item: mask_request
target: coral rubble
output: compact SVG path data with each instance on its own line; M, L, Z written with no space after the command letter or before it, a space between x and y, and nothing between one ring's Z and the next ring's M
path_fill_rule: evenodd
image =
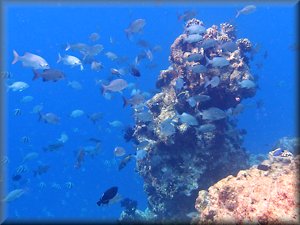
M225 223L246 224L250 223L267 224L299 224L299 180L297 173L299 167L300 159L299 155L294 158L292 154L286 150L277 155L275 150L269 153L269 160L263 161L260 165L254 166L247 170L243 170L238 173L236 177L231 175L223 179L212 186L206 191L204 190L200 191L195 206L200 215L198 223Z

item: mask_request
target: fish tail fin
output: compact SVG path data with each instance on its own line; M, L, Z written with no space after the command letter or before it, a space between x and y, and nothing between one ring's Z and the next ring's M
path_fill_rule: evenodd
M98 201L97 204L99 206L101 206L101 201Z
M71 47L71 46L68 42L67 45L65 49L65 51L68 51Z
M62 58L59 52L58 54L58 58L57 63L61 62Z
M20 56L18 54L15 50L13 50L14 60L13 58L12 64L14 64L18 61Z
M128 100L123 96L122 95L123 103L123 108L125 108L128 104Z
M34 76L33 76L32 80L34 80L38 79L40 75L39 74L36 70L33 69Z
M207 67L211 62L211 60L209 60L209 59L205 54L206 64L205 66Z
M84 68L82 64L80 64L80 70L82 71Z
M125 29L126 36L128 40L132 41L132 34L129 29Z
M39 122L43 120L43 116L41 112L39 110L38 115L39 115L38 120Z
M240 14L240 11L237 11L237 13L235 17L236 18L238 18Z
M101 94L104 95L106 91L106 86L102 84L101 85Z

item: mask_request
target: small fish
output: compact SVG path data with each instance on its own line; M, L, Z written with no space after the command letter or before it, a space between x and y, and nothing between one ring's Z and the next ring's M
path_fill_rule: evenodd
M99 41L100 35L98 33L94 32L95 33L91 33L89 37L89 39L93 42L97 41L98 39Z
M145 25L146 25L146 21L143 19L138 19L131 22L131 24L123 31L125 32L128 39L131 39L131 37L133 34L140 33L142 32Z
M122 147L119 146L115 147L114 151L114 155L117 157L120 157L125 155L126 153L125 149Z
M207 95L203 95L199 94L200 95L196 95L192 97L198 102L203 102L207 101L211 99L211 97Z
M76 157L76 162L74 166L74 168L79 169L81 166L85 158L86 153L84 149L85 148L80 148Z
M109 124L110 126L115 128L119 127L123 127L124 125L121 121L117 120L116 120L109 122Z
M58 190L61 190L61 185L57 183L53 182L55 183L52 183L51 188Z
M42 114L40 111L39 113L39 121L44 121L45 123L54 124L59 124L60 122L60 118L56 115L55 114L50 112L48 113Z
M140 104L144 102L145 101L145 97L141 94L138 93L134 95L129 99L125 99L127 98L123 97L123 107L126 107L128 105L132 106Z
M145 40L140 39L140 40L137 41L137 45L139 45L141 47L145 48L149 48L149 43Z
M7 89L11 89L13 91L22 91L28 88L29 86L26 82L20 81L16 81L18 82L15 82L7 87L9 88Z
M210 84L211 88L217 87L219 85L220 81L220 80L219 76L215 76L209 81L207 77L204 78L206 78L206 82L204 86L205 88L209 86Z
M235 42L229 41L230 42L225 42L225 43L221 45L221 49L226 52L233 52L237 50L238 48L237 44Z
M106 190L102 195L100 199L97 203L98 207L99 206L106 204L109 204L111 200L115 197L116 197L118 191L118 187L114 186L115 187L112 187Z
M242 9L237 12L236 17L237 18L241 15L247 15L252 13L256 10L256 6L254 5L248 5L246 6Z
M101 62L93 61L91 64L91 70L93 70L97 72L99 72L102 68L103 70L103 66Z
M13 64L14 64L19 61L21 61L23 65L23 66L27 67L31 67L34 69L48 69L50 68L48 62L47 64L46 60L39 56L31 53L26 52L24 55L25 56L19 56L17 52L14 49L13 51L14 59L12 63Z
M226 118L227 114L222 110L216 107L211 107L211 108L204 110L198 114L201 115L203 120L208 120L213 121L222 119Z
M14 109L14 115L16 116L20 116L22 113L21 109L17 108L18 109Z
M180 116L179 114L178 117L181 123L185 123L189 125L190 126L197 126L198 124L198 123L197 119L193 116L189 114L184 112L184 114L183 112Z
M185 82L184 81L182 77L178 77L180 78L177 78L175 85L175 87L177 90L181 90L184 85Z
M70 182L67 182L63 185L68 189L72 189L74 187L74 183Z
M256 86L255 82L254 82L251 80L246 79L244 80L243 80L240 82L237 83L240 85L241 88L249 89L257 87Z
M80 52L83 56L83 60L92 59L100 53L104 49L103 45L99 44L97 44L93 46L89 46L85 49L80 51Z
M75 118L77 118L83 115L84 115L84 111L83 110L75 109L77 110L73 110L70 115L70 117Z
M119 76L124 76L125 75L125 71L126 70L122 69L111 68L110 70L111 74Z
M108 91L115 92L120 92L128 86L126 85L128 85L126 81L122 79L116 79L110 82L110 84L106 85L104 85L102 83L102 94L103 94Z
M27 154L26 154L23 159L22 162L22 164L35 159L38 158L39 154L36 152L31 152Z
M21 139L22 142L25 143L29 143L30 142L30 138L27 136L23 136Z
M94 113L87 115L88 119L90 119L93 123L94 124L99 121L99 120L103 118L103 114L101 112L98 112Z
M113 61L117 59L118 59L118 57L115 53L111 52L106 52L105 54L109 59Z
M58 57L57 63L62 62L66 65L70 65L72 67L76 66L80 66L80 70L83 70L83 66L81 61L77 57L69 55L64 55L66 56L62 57L59 52Z
M33 108L31 113L37 113L41 112L43 108L43 104L37 104L39 105L35 105Z
M26 103L30 102L35 98L32 96L26 95L28 96L23 96L23 98L21 100L22 103Z
M138 77L142 76L141 75L140 71L134 66L131 66L130 68L130 72L133 76Z
M285 151L283 149L279 148L278 148L272 151L272 153L273 156L281 156L281 154Z
M186 22L191 19L195 17L197 14L197 12L193 10L187 10L189 11L185 11L184 13L178 15L177 17L179 21L184 20L182 21Z
M141 150L137 150L135 154L136 161L137 159L138 161L144 159L147 155L147 151L143 149Z
M202 54L198 53L191 53L187 58L188 62L193 62L191 61L197 62L202 60L204 56Z
M204 40L201 44L201 46L204 50L208 50L207 49L215 47L217 45L217 41L213 39L208 39Z
M206 66L199 64L189 67L194 73L203 73L207 72L207 70Z
M193 34L202 34L206 32L206 28L203 26L196 24L192 24L192 25L186 28L185 31L186 33L190 35Z
M192 44L190 43L195 43L200 41L204 39L203 38L202 35L198 34L190 34L192 35L188 35L185 39L184 37L183 43L184 43L186 42Z
M209 60L206 56L206 62L207 62L206 66L210 64L214 67L219 67L221 68L229 65L229 61L223 57L215 57L211 60Z
M134 156L130 154L128 155L122 159L119 165L118 169L119 171L125 167L130 161L132 158Z
M199 132L204 133L214 131L216 128L217 127L213 124L203 124L205 125L201 125L198 129Z
M50 167L49 165L40 165L36 168L38 169L33 170L33 175L36 177L38 175L40 176L41 175L48 172L48 171Z
M2 201L7 202L11 202L19 198L26 192L25 189L16 189L8 193Z
M64 143L66 143L68 140L69 139L67 134L63 132L62 134L61 132L60 138L57 139L57 141Z
M135 119L140 122L140 121L145 123L150 122L154 121L153 120L153 116L150 111L143 111L145 112L141 112L135 113Z
M78 81L69 81L67 85L76 90L81 90L82 88L81 82L80 84Z
M65 49L65 51L71 50L72 51L84 51L90 47L88 45L83 43L71 44L67 43L67 45Z
M0 162L0 166L1 166L5 165L9 163L9 160L7 156L0 155L1 159Z
M163 121L160 125L160 132L163 136L168 137L173 135L176 131L171 119L167 119Z
M88 139L88 141L96 143L96 144L101 143L101 140L97 138L92 137Z
M18 166L15 171L15 175L16 174L26 173L28 171L28 167L27 166L23 164L23 165Z
M33 80L35 80L41 77L44 82L48 81L52 81L55 82L59 80L64 79L65 77L64 73L59 70L53 69L49 69L45 70L41 73L35 70L33 70L34 76L32 79Z
M62 148L63 146L64 148L64 143L59 141L58 142L51 144L50 143L47 147L43 147L43 149L45 152L50 151L48 152L53 152L58 150Z

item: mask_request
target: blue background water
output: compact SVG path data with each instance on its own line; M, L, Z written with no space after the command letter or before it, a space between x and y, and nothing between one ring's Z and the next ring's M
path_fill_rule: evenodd
M198 19L204 21L206 27L232 20L244 4L210 5L188 5L155 3L147 5L72 5L67 6L59 5L53 6L33 4L6 4L5 18L7 48L5 54L7 70L13 74L13 78L7 82L23 81L28 83L30 87L22 92L7 92L7 125L8 143L6 155L9 159L7 175L7 192L20 187L25 187L27 191L21 198L7 205L7 216L11 219L69 219L76 218L98 220L116 220L122 210L119 203L103 207L97 207L96 202L106 189L115 185L119 187L119 193L124 197L128 197L138 201L138 208L143 210L147 207L142 180L134 170L134 160L124 170L118 171L119 158L114 157L113 150L115 146L123 146L129 154L134 152L133 146L123 140L123 132L121 128L113 128L109 126L108 121L119 120L126 125L133 125L132 109L122 107L122 98L118 92L111 101L101 96L99 87L95 83L96 79L108 79L110 67L116 67L116 63L109 60L103 53L111 51L121 56L128 56L131 62L142 49L134 43L139 39L147 40L152 45L161 45L162 51L154 53L154 61L158 66L151 70L146 68L143 62L140 67L142 75L139 79L126 74L126 81L135 83L140 90L151 92L154 88L160 70L168 68L169 49L175 38L183 32L184 23L177 20L177 15L191 9L196 10ZM256 54L251 71L259 77L259 89L255 97L244 102L246 109L239 117L239 127L247 130L244 146L250 153L267 153L278 138L285 136L296 136L296 71L295 62L296 51L290 48L296 43L295 20L295 7L291 5L257 5L257 9L253 14L240 16L235 22L238 38L246 37L260 46L260 51ZM92 44L87 37L93 32L98 32L101 37L97 43L103 44L104 50L97 58L102 62L105 68L99 72L91 71L88 65L83 71L56 63L58 53L64 54L63 45L67 43L76 43L80 42ZM32 72L30 68L22 66L20 62L11 66L13 48L22 56L27 51L41 56L47 60L51 67L63 70L67 74L67 79L55 83L38 80L32 81ZM74 169L76 152L80 146L93 145L86 140L91 137L101 139L101 153L94 158L87 157L81 169ZM19 184L12 182L11 177L25 155L33 151L39 153L39 157L27 163L28 171L23 174L23 181L27 184ZM31 113L33 106L41 103L44 107L43 112L52 112L61 117L61 123L57 125L46 124L38 121L38 115ZM132 21L139 18L145 18L146 24L143 33L135 36L131 43L126 37L124 31ZM81 109L86 113L103 112L103 119L94 126L85 116L75 119L69 116L73 109ZM68 135L69 139L61 150L54 152L43 152L42 148L56 141L63 131ZM48 172L38 177L33 177L32 172L40 164L47 164L51 166ZM78 80L83 86L82 91L77 91L66 85L69 80ZM33 101L26 103L20 103L21 98L26 95L33 95ZM256 100L263 100L264 104L259 110L254 105ZM24 136L30 137L30 143L23 143L20 139ZM74 186L71 190L65 187L65 182L72 182ZM22 114L16 117L13 111L17 108L21 109ZM52 187L53 182L59 184L63 187L59 190ZM263 63L263 68L256 68L255 63ZM125 89L124 94L128 98L131 92ZM39 187L40 182L47 184L43 189ZM269 56L264 60L263 55L266 50ZM110 43L111 36L115 43ZM77 53L69 53L79 57Z

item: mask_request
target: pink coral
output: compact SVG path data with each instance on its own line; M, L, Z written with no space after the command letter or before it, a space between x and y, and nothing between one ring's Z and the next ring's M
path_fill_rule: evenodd
M298 194L299 180L297 176L297 169L299 166L300 156L298 156L290 161L292 162L286 165L281 162L271 161L266 161L270 166L268 171L260 170L255 166L247 170L240 171L236 177L232 176L228 176L209 188L208 192L204 191L200 191L195 206L200 214L199 224L210 222L214 223L223 222L228 222L241 224L248 223L278 224L287 223L295 223L299 222L299 205Z

